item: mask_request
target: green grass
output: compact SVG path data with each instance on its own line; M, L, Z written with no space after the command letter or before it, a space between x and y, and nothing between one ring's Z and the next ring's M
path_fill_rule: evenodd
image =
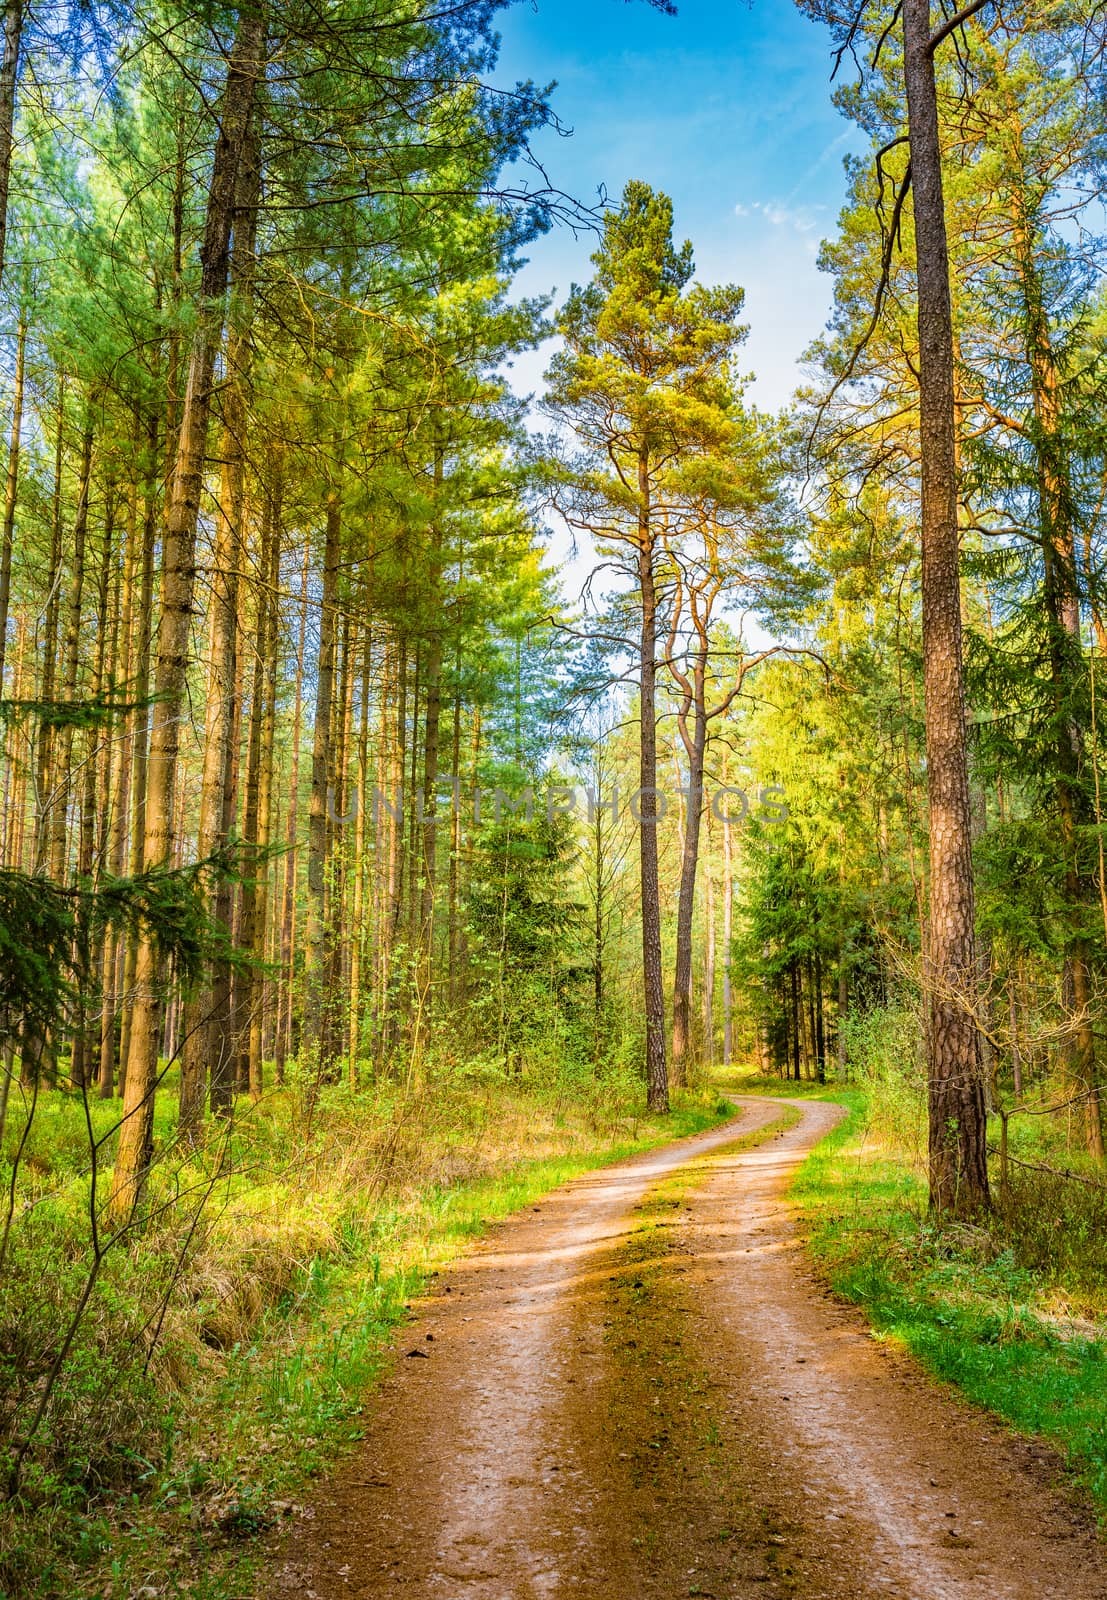
M1043 1221L1029 1194L985 1228L938 1227L927 1218L925 1181L882 1117L878 1090L745 1078L728 1086L751 1092L833 1100L849 1107L849 1117L822 1142L798 1171L792 1190L809 1232L810 1246L835 1292L863 1309L878 1336L896 1340L912 1352L927 1369L1022 1432L1044 1438L1060 1450L1077 1482L1090 1493L1101 1515L1107 1517L1107 1343L1093 1324L1057 1312L1102 1309L1103 1238L1082 1254L1042 1251L1038 1238ZM1030 1125L1023 1149L1042 1140L1041 1126ZM1079 1191L1069 1204L1084 1203Z

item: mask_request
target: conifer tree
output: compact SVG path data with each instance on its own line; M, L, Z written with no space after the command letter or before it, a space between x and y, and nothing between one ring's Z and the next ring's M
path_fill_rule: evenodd
M657 672L664 626L665 587L663 554L668 512L689 461L721 450L731 438L732 356L744 334L738 320L743 296L735 285L710 290L693 282L692 244L674 245L671 201L634 180L625 189L620 209L608 211L591 283L574 288L557 322L566 346L550 366L548 404L553 415L571 429L581 453L562 473L559 500L569 522L592 533L601 552L619 565L634 594L638 620L636 651L640 728L639 788L642 961L646 1024L646 1078L650 1107L664 1111L669 1103L661 945L658 852Z

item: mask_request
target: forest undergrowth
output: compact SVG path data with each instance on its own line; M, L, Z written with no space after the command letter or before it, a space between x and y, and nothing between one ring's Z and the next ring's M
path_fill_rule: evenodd
M204 1600L240 1593L256 1548L251 1538L290 1514L306 1483L360 1436L359 1419L396 1327L427 1277L495 1221L583 1170L712 1124L732 1110L712 1092L687 1093L669 1118L643 1118L638 1085L619 1076L511 1082L455 1067L436 1071L433 1081L354 1094L340 1084L309 1097L295 1084L272 1092L238 1117L232 1137L183 1158L168 1122L157 1125L154 1176L165 1208L141 1234L108 1248L21 1466L19 1493L5 1503L0 1524L0 1596L15 1597L185 1595ZM110 1184L110 1173L90 1173L86 1105L78 1094L44 1090L20 1159L19 1206L10 1231L0 1297L0 1444L7 1474L26 1438L88 1280L90 1202ZM22 1121L13 1115L1 1170L7 1188ZM93 1128L113 1116L111 1105L88 1101Z
M1090 1494L1101 1517L1107 1517L1107 1251L1107 1184L1063 1116L1035 1114L1065 1099L1064 1083L1044 1077L1023 1097L1024 1112L1009 1116L1007 1173L1001 1171L1001 1118L989 1117L989 1143L993 1209L975 1223L936 1221L928 1214L926 1171L927 1127L924 1084L914 1062L910 1014L892 1009L873 1012L852 1028L848 1078L825 1085L747 1075L726 1084L743 1092L787 1094L831 1100L849 1106L849 1117L806 1159L791 1189L813 1254L837 1295L863 1308L877 1338L900 1341L931 1371L1023 1433L1041 1437L1059 1450L1079 1485Z

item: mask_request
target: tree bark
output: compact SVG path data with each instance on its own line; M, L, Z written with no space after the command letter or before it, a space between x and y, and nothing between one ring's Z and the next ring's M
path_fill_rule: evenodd
M425 672L426 696L424 735L422 870L419 952L421 969L419 979L423 1025L428 1026L433 1009L432 1000L435 908L437 881L437 789L439 770L442 647L439 637L434 637L429 646Z
M240 917L237 935L238 946L251 963L263 960L264 942L265 900L261 882L265 869L261 859L268 824L261 819L268 797L263 794L264 734L268 711L266 689L269 648L269 573L274 535L272 494L266 493L262 516L258 569L260 580L256 586L245 792L242 824L243 868ZM251 1084L251 1039L259 1022L260 980L256 970L239 971L236 980L236 999L234 1009L233 1052L236 1062L234 1076L238 1090L261 1093L261 1083Z
M18 871L26 870L24 859L28 780L29 776L26 763L16 758L10 750L5 758L3 848L0 857L4 864ZM26 613L17 617L15 659L11 692L12 698L18 701L27 695L27 661L29 632Z
M66 607L66 624L62 654L63 667L62 698L70 703L76 699L82 652L81 621L84 597L87 535L92 472L93 432L90 422L83 433L77 507L74 518L70 584ZM68 832L74 727L70 724L60 730L54 764L55 788L51 818L49 859L51 876L59 883L67 876L69 865Z
M687 1081L686 1061L691 1045L693 919L704 799L703 783L707 730L705 687L707 647L704 639L693 664L690 684L692 705L684 704L678 716L678 723L688 760L688 798L678 897L674 983L672 1070L674 1083L682 1084ZM693 719L691 735L686 727L689 709Z
M27 327L25 315L21 315L17 333L16 358L12 416L4 497L3 527L0 536L0 695L3 687L10 600L14 530L18 493L20 448L25 384L25 358ZM2 234L0 230L0 271L2 271Z
M638 463L638 573L641 602L641 623L639 657L640 690L639 828L643 969L646 1028L646 1063L647 1105L652 1112L669 1112L669 1089L666 1052L660 921L657 824L656 660L657 604L653 538L651 526L649 459L643 451Z
M135 693L138 708L133 715L132 800L130 867L132 877L142 870L145 831L146 797L146 778L148 763L150 714L146 704L150 687L155 551L159 521L158 463L159 425L157 415L149 418L147 473L143 527L142 566L138 619L136 630ZM127 947L123 964L123 1015L119 1051L119 1094L124 1094L134 1008L132 1004L137 960L137 946L132 938Z
M822 964L820 954L816 951L813 964L813 976L815 1007L815 1043L817 1079L821 1084L826 1082L826 1047Z
M59 379L57 403L58 412L54 454L51 545L44 617L40 695L45 702L55 696L59 615L58 594L61 570L62 534L62 478L64 457L66 380L63 374ZM43 722L38 729L35 773L36 807L33 855L34 871L38 872L48 868L52 818L53 728Z
M326 918L326 877L329 833L327 811L328 780L330 775L337 626L338 575L341 549L341 507L336 491L332 491L326 512L319 656L317 668L308 841L303 1023L300 1050L310 1058L312 1073L323 1074L330 1066L326 1058L329 1041L327 1022L330 1008L326 988L329 946Z
M115 1073L120 1040L121 990L124 948L121 936L109 933L105 946L105 980L100 1042L99 1097L111 1098L115 1091ZM111 794L107 847L108 871L118 879L125 873L133 761L133 734L127 729L114 742L112 755ZM135 592L138 573L139 541L137 523L138 482L132 490L122 577L122 591L119 612L119 640L123 682L131 682L135 669ZM136 438L136 455L142 440Z
M397 637L390 646L392 670L389 680L393 689L393 709L391 736L386 735L388 751L385 801L387 806L386 876L383 888L385 901L378 955L380 974L380 996L377 1046L381 1061L392 1047L394 1036L392 997L393 991L392 965L402 908L402 894L404 843L403 831L405 811L403 797L405 765L407 655L406 641ZM378 828L384 817L378 813Z
M411 699L411 736L409 748L410 766L407 776L406 794L407 798L406 825L407 840L406 859L407 872L405 885L408 964L412 977L417 977L417 957L420 925L421 896L420 891L423 842L417 816L417 798L420 786L419 774L420 760L419 720L423 689L423 641L417 638L416 643Z
M328 938L328 966L326 986L329 1007L327 1021L329 1036L327 1055L332 1064L329 1075L337 1079L339 1059L347 1054L348 1007L339 999L347 989L349 943L348 890L350 866L348 793L353 709L355 628L349 610L343 616L337 688L338 728L332 746L329 791L335 798L328 821L327 857L329 864L325 897Z
M18 83L21 41L26 8L23 0L6 0L3 10L3 50L0 59L0 282L3 276L6 254L8 208L16 97Z
M454 696L452 712L451 775L454 786L450 823L450 848L448 874L448 995L451 1006L456 1003L458 996L460 911L459 906L459 882L461 838L460 771L461 730L461 643L456 646L454 666Z
M242 566L245 499L245 447L252 279L260 178L257 143L248 120L235 180L229 282L239 304L233 307L226 357L227 380L222 436L223 464L215 527L209 623L209 648L200 813L197 835L197 857L204 862L226 848L233 811L226 794L232 771L238 695L239 572ZM186 1005L180 1067L178 1135L188 1146L199 1142L210 1071L213 1110L227 1111L232 1101L224 1081L231 1069L233 1046L229 1000L230 980L222 962ZM218 879L212 897L214 914L226 939L230 940L230 897Z
M97 857L97 828L99 809L110 805L110 795L98 791L98 751L104 741L100 730L94 727L87 731L83 748L79 839L77 869L79 879L86 881L99 872L101 864ZM110 578L114 539L115 486L109 486L105 504L104 527L96 590L96 639L91 689L94 699L103 693L107 660ZM80 995L75 1008L71 1053L70 1077L75 1088L82 1088L89 1082L92 1044L89 1019L89 995ZM93 992L102 991L105 951L102 942L90 962Z
M802 1076L801 1065L802 1032L801 1007L799 988L798 959L793 957L790 964L791 1034L793 1065L793 1075L796 1082L800 1081Z
M903 0L903 37L917 262L921 463L922 626L929 819L930 911L926 959L930 1206L936 1212L968 1217L990 1204L986 1160L986 1116L976 1028L968 1001L975 989L974 898L961 627L952 315L936 88L931 48L930 0Z
M1010 1040L1010 1053L1013 1083L1013 1090L1016 1106L1022 1102L1024 1092L1022 1051L1020 1042L1019 1013L1016 982L1013 978L1009 983L1008 1000Z
M732 1065L733 1045L733 1007L731 973L730 967L731 959L733 904L733 875L731 825L725 819L722 825L723 875L723 974L722 991L723 1013L723 1068L728 1068ZM724 784L727 775L724 768ZM757 1029L760 1037L760 1022Z
M593 852L594 888L592 941L593 945L593 996L594 1062L598 1069L603 1053L603 1028L605 1001L605 930L606 908L606 867L604 841L604 810L599 772L597 768L597 805L593 822Z
M705 950L703 980L703 994L704 1060L709 1071L714 1065L714 1004L716 945L716 935L714 893L714 883L709 855L704 883ZM710 834L710 820L707 827Z
M180 717L187 671L195 578L195 543L216 358L222 337L237 179L264 49L264 12L242 8L228 67L206 211L197 325L192 339L164 543L154 707L148 764L143 865L149 871L172 860ZM151 1157L160 995L158 952L149 937L139 937L136 950L135 993L126 1086L109 1213L116 1226L126 1222L140 1202Z
M266 981L258 970L265 958L271 870L266 858L274 828L274 770L279 634L279 594L281 547L282 480L278 471L269 491L272 497L268 566L264 599L266 621L263 646L264 676L262 683L264 707L261 729L256 875L257 885L256 926L253 947L254 968L250 977L249 1030L247 1072L248 1091L256 1101L264 1089L264 1023L268 1010Z
M369 762L370 690L372 671L372 633L366 625L361 666L357 759L355 835L352 866L354 874L352 900L349 993L347 1030L348 1052L348 1081L352 1092L358 1089L358 1069L361 1053L363 976L367 944L366 931L366 844L368 836L368 784Z
M295 913L299 856L298 844L300 753L302 733L303 692L308 601L308 581L310 561L310 540L305 540L301 578L289 780L282 899L280 949L280 966L285 988L276 1031L274 1071L277 1083L284 1083L287 1055L296 1053L297 1043L295 1036L297 985L295 981L296 942L296 920Z

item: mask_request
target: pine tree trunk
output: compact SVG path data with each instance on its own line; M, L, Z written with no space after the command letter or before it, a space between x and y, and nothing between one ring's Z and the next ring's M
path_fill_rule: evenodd
M143 524L142 567L134 665L135 698L139 707L133 715L132 802L130 872L133 877L141 871L144 845L150 713L146 705L150 687L155 553L159 521L158 466L159 419L153 414L149 420L147 474ZM126 1064L129 1059L137 953L137 946L132 938L127 947L123 967L122 993L123 1013L119 1050L119 1095L125 1095Z
M295 914L299 856L298 843L300 756L308 598L308 581L310 558L310 541L305 541L302 573L295 678L290 771L289 777L281 922L280 969L284 986L283 1001L276 1031L274 1072L278 1084L284 1083L287 1055L295 1053L297 1046L294 1031L296 1000L295 964L296 954L296 921Z
M686 1061L691 1045L693 919L704 799L703 781L707 727L705 694L706 643L698 650L689 687L692 691L692 706L684 705L677 715L688 761L688 802L682 854L677 917L674 984L672 1071L673 1082L679 1085L687 1081ZM693 720L691 736L687 730L687 715L691 708Z
M351 913L351 930L349 1004L347 1026L348 1048L348 1079L352 1092L358 1089L358 1066L361 1052L362 1020L363 955L366 947L365 912L366 853L368 829L369 713L372 660L372 634L366 626L361 669L357 762L355 834L352 865L353 877L353 895Z
M461 648L457 645L454 668L455 688L452 717L451 772L453 787L450 828L450 852L448 876L448 993L451 1007L458 999L459 955L459 883L461 835L460 772L461 731Z
M192 341L164 541L154 705L148 762L143 864L150 871L172 861L180 719L188 662L195 579L195 544L216 358L222 339L236 188L264 47L265 25L262 11L241 10L228 68L206 211L197 322ZM161 978L157 949L149 937L139 937L136 949L134 1008L123 1110L109 1212L116 1226L126 1222L140 1201L151 1156Z
M4 785L3 846L0 857L4 865L18 871L24 870L24 853L28 772L25 762L17 759L13 751L8 750L4 760ZM16 633L16 651L11 696L17 702L26 696L26 660L28 632L26 614L20 613L17 618Z
M104 984L98 1081L100 1098L108 1099L114 1095L119 1032L123 945L121 938L109 931L104 949ZM106 854L108 870L114 878L121 878L125 873L128 813L131 791L133 737L127 730L113 742ZM136 484L131 491L125 552L123 562L116 659L121 681L129 684L135 671L134 603L138 564L137 500L138 489Z
M98 753L103 741L100 730L94 727L86 733L83 760L78 859L78 877L87 881L100 872L96 849L99 809L110 805L110 796L98 790ZM107 657L110 578L114 538L114 486L109 486L105 507L103 537L97 584L96 642L91 690L94 700L104 691ZM77 998L72 1044L70 1075L74 1088L84 1088L91 1077L91 1042L89 1024L89 1002L103 985L105 951L102 943L94 957L91 976L93 995L83 994Z
M817 1078L820 1083L826 1083L826 1051L822 964L820 954L816 951L813 964L813 978L815 1002L815 1043Z
M640 728L639 813L643 978L646 1027L646 1076L648 1108L657 1113L669 1112L669 1089L666 1056L660 918L657 823L656 670L657 600L650 512L650 487L647 457L639 458L638 571L641 607L640 658Z
M704 1061L709 1070L714 1066L714 1026L715 948L716 932L715 921L714 884L709 862L704 881L705 952L704 956L703 993Z
M817 1072L813 980L813 968L811 955L807 952L800 963L800 999L803 1036L804 1077L809 1080L815 1080Z
M6 0L3 9L3 50L0 59L0 280L2 280L5 262L10 178L21 41L25 12L25 0Z
M419 734L419 724L423 687L423 640L417 640L416 645L411 700L411 736L409 748L410 764L406 787L407 804L406 823L407 845L405 855L407 869L406 884L406 936L409 971L417 978L417 958L421 901L422 840L418 812L420 791L419 768L421 753Z
M801 1064L802 1032L801 1010L799 988L798 961L794 956L789 966L791 1009L791 1033L793 1064L793 1075L796 1082L800 1081L802 1076Z
M236 996L236 970L230 961L219 956L212 964L209 1014L204 1032L209 1042L208 1104L211 1115L225 1122L232 1118L234 1109L237 1029ZM235 835L238 810L245 662L243 588L238 584L233 629L233 678L230 695L230 726L223 748L223 770L219 786L220 804L216 826L220 848ZM236 876L220 872L216 877L210 909L212 919L233 947L238 945L240 886ZM248 512L244 497L237 519L241 532L239 551L244 550Z
M333 491L327 507L315 710L313 731L312 772L308 838L307 881L307 908L304 947L304 992L301 1049L317 1079L329 1072L327 1053L330 1030L327 1023L330 1008L325 983L330 966L326 896L329 833L327 811L329 778L332 762L337 624L338 575L341 549L341 506Z
M264 1091L264 1023L268 1012L266 982L258 971L266 956L271 869L266 857L274 830L274 760L279 632L279 584L280 580L282 484L279 473L270 489L271 500L268 563L264 596L265 624L262 646L264 673L261 688L264 704L261 732L257 838L255 933L252 946L254 969L250 976L249 1026L247 1074L248 1091L256 1101Z
M59 617L58 593L61 569L62 533L62 478L64 454L66 381L63 375L59 380L57 405L58 415L54 455L51 546L44 617L40 698L48 702L55 696ZM48 869L53 805L52 789L54 740L52 727L44 721L38 729L36 756L36 807L33 858L35 872Z
M257 566L261 579L256 592L246 764L246 775L242 825L242 858L241 907L237 935L238 948L251 960L256 960L264 929L264 904L260 891L260 866L263 744L266 710L265 685L268 653L269 599L266 591L272 546L272 496L265 495ZM234 1080L240 1093L250 1090L250 1044L260 986L253 973L240 971L236 974L233 1034Z
M593 953L593 1017L594 1035L593 1058L597 1070L602 1058L605 997L606 866L604 844L604 822L605 812L600 791L601 779L597 763L596 780L597 788L595 813L592 819L592 838L594 889L592 935Z
M66 607L66 626L62 653L63 675L60 697L69 703L76 699L82 648L81 620L84 596L86 545L91 487L93 438L92 427L87 425L83 435L78 497L74 520L70 584ZM58 737L54 771L56 782L50 833L50 875L59 883L67 877L69 864L69 827L74 729L70 723L62 728Z
M25 314L21 314L18 327L12 416L4 497L3 525L0 534L0 695L3 690L11 585L11 574L16 510L18 496L20 451L25 382L25 358L27 327ZM2 93L2 69L0 69L0 120L3 116ZM0 272L2 268L3 234L0 221Z
M392 830L389 883L390 917L394 939L399 934L403 905L403 888L405 877L405 855L407 712L408 655L406 640L397 640L398 678L394 739L392 749L393 761L390 777L392 787L390 796L396 812Z
M480 765L483 749L483 717L481 705L477 703L473 707L470 737L469 760L470 792L474 803L480 780ZM469 950L465 920L461 918L458 937L458 974L459 996L463 1002L467 996ZM466 851L464 839L459 830L459 876L461 880L461 893L463 897L470 881L472 869L472 850Z
M378 955L380 970L380 993L378 1043L381 1061L390 1052L395 1041L393 1010L394 981L392 967L402 908L404 797L407 659L406 642L398 637L390 647L393 668L389 681L394 695L391 737L388 741L388 756L385 799L387 807L387 863L385 886L385 909ZM378 827L384 816L378 815Z
M723 943L724 947L722 996L723 1004L723 1064L725 1068L731 1067L733 1056L733 1003L731 973L731 962L733 903L734 892L731 829L730 823L725 819L722 826L723 840ZM760 1025L758 1021L758 1034L760 1042ZM724 768L724 785L727 780Z
M437 880L437 789L439 769L442 646L436 637L429 646L426 670L426 700L424 738L422 858L419 953L420 965L419 982L420 1008L424 1029L428 1026L432 1012L432 998L435 908Z
M975 1024L967 1002L975 989L974 899L961 628L952 316L935 75L930 45L930 0L903 0L904 54L917 259L922 506L921 510L922 608L930 868L930 910L926 958L930 1205L935 1212L969 1217L989 1205L984 1097Z
M256 136L248 116L235 183L229 275L232 304L227 342L221 485L217 507L209 619L209 657L197 856L202 862L226 849L234 811L227 792L234 761L239 695L239 572L243 564L245 507L245 466L254 258L260 173ZM218 962L207 985L200 987L185 1007L179 1090L178 1135L190 1146L199 1142L209 1075L213 1111L228 1114L233 1103L230 1081L234 1044L230 999L231 979L224 963ZM230 885L217 879L211 910L225 937L230 939Z
M348 956L349 810L349 754L352 729L355 629L351 616L347 611L343 617L337 691L338 730L334 745L329 792L334 796L328 823L327 857L330 864L326 897L326 922L328 933L328 966L326 989L329 1004L327 1056L332 1063L331 1075L337 1077L339 1060L346 1057L348 1049L346 1030L349 1009L340 1002L348 982Z

